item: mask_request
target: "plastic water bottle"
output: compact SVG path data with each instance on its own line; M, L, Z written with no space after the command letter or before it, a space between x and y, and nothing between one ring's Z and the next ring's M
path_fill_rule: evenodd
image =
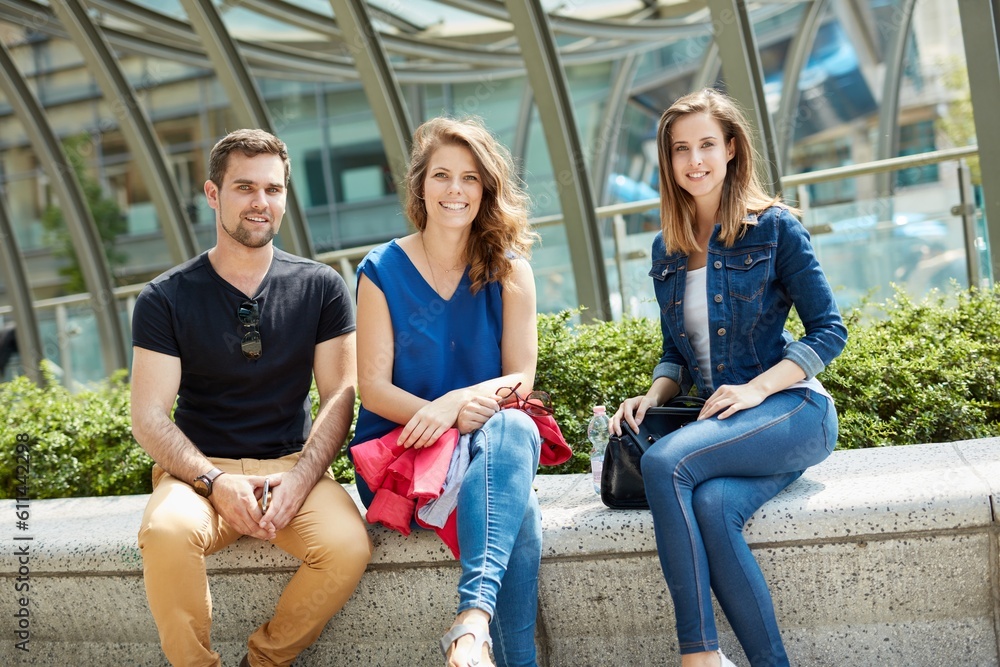
M601 479L606 448L610 437L609 426L609 420L604 406L594 406L593 415L588 425L587 436L592 445L590 459L595 493L600 494Z

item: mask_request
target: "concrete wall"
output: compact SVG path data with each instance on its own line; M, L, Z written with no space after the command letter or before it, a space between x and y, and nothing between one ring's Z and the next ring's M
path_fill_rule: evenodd
M770 583L787 648L794 665L998 666L998 623L1000 604L1000 546L993 502L1000 485L1000 438L956 443L837 452L759 510L745 532ZM136 534L146 496L29 501L27 528L21 531L14 501L0 501L0 665L165 665L144 595ZM657 561L651 518L647 511L613 511L602 506L586 476L539 476L536 485L543 510L544 550L540 587L538 639L543 667L679 665L672 608ZM376 555L353 598L296 665L442 665L436 642L450 624L456 601L457 565L431 532L404 537L372 526ZM298 563L271 545L245 539L209 559L215 622L212 638L226 665L236 665L245 650L245 638L269 616L274 600ZM29 653L16 649L21 597L28 598ZM738 665L748 664L718 610L723 649Z

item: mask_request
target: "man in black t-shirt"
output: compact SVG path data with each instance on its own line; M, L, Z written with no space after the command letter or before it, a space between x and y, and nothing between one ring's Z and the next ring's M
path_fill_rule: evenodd
M174 665L220 665L220 657L210 646L211 602L204 559L244 535L271 541L304 562L276 603L273 617L251 635L242 665L287 665L314 640L352 594L370 559L372 547L357 507L328 469L346 436L353 416L356 376L354 317L350 295L342 278L329 267L273 248L284 211L290 166L284 142L261 130L238 130L213 147L205 193L216 214L217 243L212 249L158 276L139 294L133 316L132 420L134 436L155 461L152 492L139 533L147 595L166 657ZM308 393L314 375L321 405L314 423Z

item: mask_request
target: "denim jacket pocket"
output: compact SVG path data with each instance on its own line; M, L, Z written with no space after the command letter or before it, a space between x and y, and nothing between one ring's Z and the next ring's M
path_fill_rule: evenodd
M653 278L653 289L660 309L661 315L665 315L673 310L675 305L674 299L677 287L676 278L678 274L679 260L655 260L648 275Z
M731 255L725 257L725 262L729 292L732 297L746 301L753 301L761 296L768 279L772 249L766 247L746 251Z
M665 281L672 274L677 273L678 260L655 260L648 275L658 281Z

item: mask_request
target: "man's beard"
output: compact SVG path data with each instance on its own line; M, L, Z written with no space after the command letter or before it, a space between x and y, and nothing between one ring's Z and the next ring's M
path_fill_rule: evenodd
M262 236L257 236L248 228L244 224L242 214L235 229L231 230L222 222L222 227L231 238L243 245L250 248L257 248L262 247L271 242L275 235L273 225L269 224L267 229ZM219 214L220 220L224 220L222 206L220 201Z

